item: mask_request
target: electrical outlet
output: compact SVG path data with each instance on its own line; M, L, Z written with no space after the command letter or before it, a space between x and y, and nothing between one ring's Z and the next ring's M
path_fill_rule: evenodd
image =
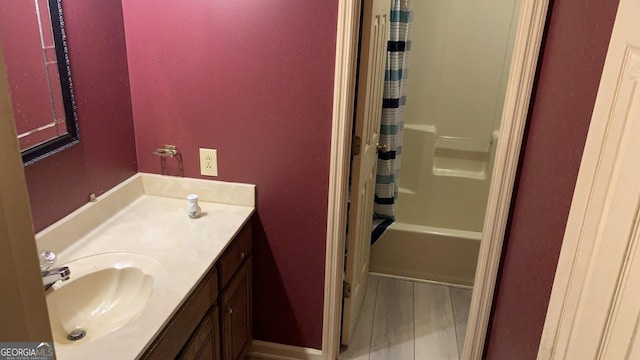
M208 149L200 148L199 151L200 157L200 161L201 175L208 176L218 176L217 157L217 150L213 149Z

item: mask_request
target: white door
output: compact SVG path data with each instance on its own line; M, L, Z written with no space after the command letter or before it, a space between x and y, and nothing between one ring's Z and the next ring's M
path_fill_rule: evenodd
M539 352L537 359L640 359L640 227L640 92L638 88L640 77L640 0L621 0L603 72L567 226Z
M352 146L354 154L351 173L351 201L348 224L346 266L346 283L344 295L342 331L342 343L348 346L367 287L374 198L376 178L377 150L382 108L384 77L386 61L390 0L364 0L361 48L354 140Z

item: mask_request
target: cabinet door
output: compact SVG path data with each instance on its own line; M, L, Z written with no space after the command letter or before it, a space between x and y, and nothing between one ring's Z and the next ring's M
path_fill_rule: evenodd
M177 359L184 360L220 360L219 319L219 313L218 309L215 305L208 314L207 313L201 323L196 330Z
M223 360L235 360L244 356L252 338L252 257L249 255L244 263L239 269L222 294L221 301L223 323L222 328L222 336Z

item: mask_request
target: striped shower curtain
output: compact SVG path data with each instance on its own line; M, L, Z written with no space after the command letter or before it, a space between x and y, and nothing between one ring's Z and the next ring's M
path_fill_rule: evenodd
M412 15L411 8L411 0L391 0L390 25L390 35L388 43L383 105L380 134L380 144L386 148L378 153L377 173L374 210L375 217L386 220L381 224L385 229L395 218L401 155L404 117L406 100L406 84L408 64L408 57L410 48L409 33ZM371 241L375 241L374 236Z

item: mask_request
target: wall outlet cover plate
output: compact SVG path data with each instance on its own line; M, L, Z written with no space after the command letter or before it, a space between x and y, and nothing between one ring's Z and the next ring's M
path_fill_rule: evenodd
M218 176L217 157L217 150L211 149L199 148L200 160L200 169L201 175L206 176Z

